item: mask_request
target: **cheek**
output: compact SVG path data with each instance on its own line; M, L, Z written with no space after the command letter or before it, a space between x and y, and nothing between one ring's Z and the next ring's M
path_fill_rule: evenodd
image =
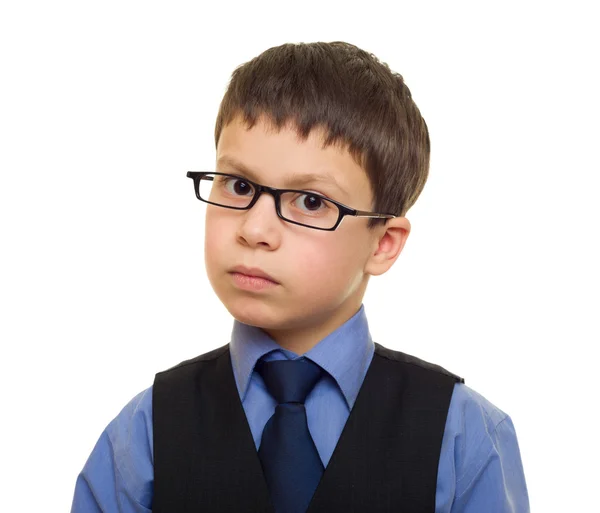
M360 252L358 252L356 246L351 244L350 241L342 238L325 237L315 243L307 243L298 245L297 250L293 252L293 258L295 273L298 279L296 283L307 285L315 292L319 289L324 295L329 291L334 294L338 291L351 287L362 269Z
M229 215L220 208L209 205L207 207L205 221L205 241L207 246L221 246L226 242L228 233L230 235L234 230L233 221Z
M228 224L226 219L222 216L212 215L207 210L205 227L204 248L206 265L212 267L219 260L219 256L223 254L224 247L227 245L232 229Z
M223 231L218 229L218 226L207 223L205 230L205 248L207 252L211 249L214 249L218 247L223 243L222 239L223 239L222 235Z

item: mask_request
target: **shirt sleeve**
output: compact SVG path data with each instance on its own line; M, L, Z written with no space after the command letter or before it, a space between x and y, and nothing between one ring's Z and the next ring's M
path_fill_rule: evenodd
M529 513L530 509L524 473L515 429L511 418L475 392L465 387L462 392L466 399L461 408L461 429L455 433L454 442L455 485L451 513Z
M132 399L112 422L107 427L101 435L76 481L71 513L151 513L153 485L152 388L149 388Z

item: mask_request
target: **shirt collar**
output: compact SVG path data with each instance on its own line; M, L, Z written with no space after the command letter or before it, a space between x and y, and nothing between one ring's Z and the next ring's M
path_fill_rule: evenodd
M374 351L374 345L369 332L364 305L361 306L357 313L337 329L322 340L303 356L312 360L328 372L338 384L350 409L352 408L372 359ZM256 362L269 352L277 351L289 359L299 358L300 356L283 349L260 328L250 326L235 320L230 345L230 351L234 375L241 400L244 400Z

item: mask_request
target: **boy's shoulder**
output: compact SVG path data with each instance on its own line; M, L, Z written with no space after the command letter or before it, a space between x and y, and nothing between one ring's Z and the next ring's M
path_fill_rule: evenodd
M458 433L469 427L471 434L477 430L476 437L483 436L494 432L503 421L511 422L510 417L503 411L481 394L466 385L464 379L441 366L400 351L395 351L375 343L375 353L386 360L402 363L425 373L441 375L454 379L454 385L449 410L448 427ZM477 425L477 429L472 428Z

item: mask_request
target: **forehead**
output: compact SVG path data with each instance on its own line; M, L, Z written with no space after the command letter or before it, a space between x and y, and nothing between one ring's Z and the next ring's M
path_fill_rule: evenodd
M310 188L339 200L354 203L355 208L368 207L371 202L371 190L369 181L365 172L346 148L340 145L329 145L324 147L325 132L321 129L313 129L306 140L299 137L294 125L287 125L279 129L267 120L261 117L252 128L248 129L246 124L236 117L232 122L225 126L221 132L217 148L217 171L241 174L262 184L280 188L291 187Z

